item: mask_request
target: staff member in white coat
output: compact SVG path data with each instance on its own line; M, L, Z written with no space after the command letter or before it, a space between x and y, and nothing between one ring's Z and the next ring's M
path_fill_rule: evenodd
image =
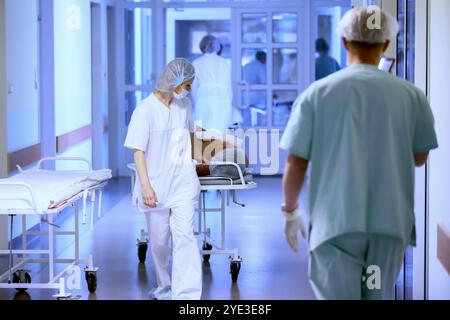
M156 86L156 91L138 105L132 116L125 143L126 147L134 150L134 158L138 175L134 189L133 200L141 212L145 212L150 236L151 251L155 268L158 287L149 292L152 299L200 299L202 290L202 278L200 256L193 228L195 207L200 191L200 186L192 158L190 133L194 132L194 124L191 118L191 103L187 97L195 76L194 69L191 63L184 59L175 59L166 66ZM170 254L169 245L170 235L172 235L173 243L172 280L170 276L169 263Z
M200 48L204 55L193 62L196 72L196 77L193 84L193 95L195 115L195 121L201 123L201 127L207 130L217 130L225 134L228 128L231 124L232 110L232 94L231 67L228 61L218 55L220 48L220 42L212 34L204 37L200 43Z

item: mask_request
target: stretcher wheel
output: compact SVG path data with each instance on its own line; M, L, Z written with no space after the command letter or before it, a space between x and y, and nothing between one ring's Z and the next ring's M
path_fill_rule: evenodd
M13 274L13 278L12 282L15 283L21 284L24 283L31 283L31 277L29 273L27 272L22 272L18 271ZM22 292L26 291L28 289L26 288L16 288L17 291Z
M202 249L203 250L208 250L208 251L213 249L213 246L208 243L204 243ZM203 260L206 261L206 262L210 260L210 255L208 254L204 254L203 256Z
M237 281L241 266L241 262L236 262L232 261L230 264L230 271L233 284L234 283L238 282Z
M97 277L95 273L91 272L86 272L86 278L88 289L90 293L95 293L95 292L97 288Z
M145 243L143 243L138 245L138 256L140 263L145 263L146 259L146 254L148 249L148 245Z

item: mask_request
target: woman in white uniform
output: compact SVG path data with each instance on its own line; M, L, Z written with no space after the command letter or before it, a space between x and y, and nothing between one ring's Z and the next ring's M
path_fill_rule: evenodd
M195 121L201 123L201 126L207 130L217 130L225 135L228 128L232 123L232 94L231 65L227 60L219 56L220 46L218 39L211 35L204 37L200 43L200 48L204 55L193 62L196 72L196 77L193 84L193 96L195 108Z
M191 118L191 104L188 97L195 74L192 64L184 59L175 59L166 66L157 84L155 92L141 102L133 113L124 147L134 150L134 158L138 175L133 194L133 201L141 212L145 212L147 220L152 254L158 286L150 291L151 298L160 299L200 299L202 288L202 277L199 251L193 228L195 208L200 191L200 185L192 158L190 133L194 132L194 124ZM170 274L169 263L170 254L169 241L172 235L173 245L172 278Z

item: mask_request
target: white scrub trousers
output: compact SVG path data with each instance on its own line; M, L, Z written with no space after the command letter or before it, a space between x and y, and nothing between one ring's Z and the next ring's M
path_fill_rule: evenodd
M202 291L202 273L200 257L197 240L194 234L194 226L195 206L192 204L185 204L170 209L153 210L146 212L150 243L158 287L155 292L155 298L166 298L164 297L158 297L158 292L166 292L171 288L172 296L171 298L175 300L200 300ZM171 235L173 240L172 265L172 278L171 280L169 263L170 255L169 241Z
M310 253L309 266L309 276L311 285L318 299L325 300L393 300L395 283L403 261L405 247L399 239L390 236L373 234L357 233L350 233L338 237L324 243ZM366 273L368 266L378 266L380 271L379 276L380 289L373 288L375 272Z

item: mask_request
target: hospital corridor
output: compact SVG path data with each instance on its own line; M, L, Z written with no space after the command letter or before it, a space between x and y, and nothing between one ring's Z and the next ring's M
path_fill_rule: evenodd
M419 301L439 300L450 301L450 99L450 19L450 0L0 0L0 301L30 300L49 301L74 300L146 301L170 315L183 315L190 304L158 305L157 300L191 300L206 308L216 301L229 301L232 313L241 301L253 301L252 315L274 317L292 305L279 305L275 301L358 300Z
M202 299L211 300L314 300L314 295L308 283L307 274L307 255L305 250L300 256L292 256L288 250L279 250L285 247L284 239L277 236L282 230L282 217L271 214L279 208L275 206L261 205L255 200L254 190L247 195L243 195L241 201L246 202L250 209L234 208L228 211L229 226L227 233L229 247L238 247L244 264L236 284L231 281L228 256L211 257L208 262L202 262L204 282ZM148 300L148 289L156 280L152 270L150 253L147 254L145 263L140 263L137 252L136 239L145 224L145 218L138 213L130 213L129 181L122 178L110 183L111 200L104 199L106 215L96 222L95 233L90 234L88 228L83 232L81 240L82 253L92 252L96 264L99 268L98 287L95 293L90 293L85 282L79 290L71 290L72 294L84 300ZM26 292L18 292L14 290L2 290L0 299L54 299L52 290L30 290ZM267 197L279 187L280 179L264 178L257 181L266 187L262 194ZM68 255L73 251L73 245L64 241L58 251L61 256ZM219 222L211 216L211 224L218 233ZM62 225L69 225L70 217L61 217ZM2 271L7 267L7 257L2 257ZM294 289L288 291L284 289L292 284L294 278L296 283ZM213 194L207 199L213 202L218 201L217 196ZM36 281L42 276L46 276L46 269L36 276ZM279 223L279 227L273 229L272 225ZM306 248L306 242L301 242L302 248ZM130 227L122 227L130 222ZM110 237L111 229L114 235Z

